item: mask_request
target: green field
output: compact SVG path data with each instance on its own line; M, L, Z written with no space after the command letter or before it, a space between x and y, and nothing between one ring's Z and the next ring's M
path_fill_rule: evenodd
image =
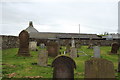
M21 78L32 77L36 78L34 77L47 78L52 78L53 72L53 67L52 69L51 64L54 59L55 58L49 57L48 60L48 65L50 66L46 67L42 67L34 64L37 63L38 53L37 51L32 51L29 53L33 56L31 57L23 57L17 56L18 48L10 48L12 49L7 49L2 51L2 71L3 75L1 75L5 78ZM93 54L93 50L91 49L87 49L87 46L82 46L79 50L84 52L85 53L89 55L87 56L83 56L75 58L74 59L76 63L77 67L77 69L75 69L74 74L75 78L84 78L84 63L85 61L90 59ZM101 58L103 58L111 61L114 63L114 67L115 71L117 69L118 61L118 56L116 55L110 55L108 54L111 49L112 48L107 46L103 46L99 48L101 48ZM65 51L64 46L62 50L59 50L62 52L64 49ZM81 55L83 55L83 53L78 53ZM118 75L116 71L116 75L118 78ZM119 51L120 53L120 50Z

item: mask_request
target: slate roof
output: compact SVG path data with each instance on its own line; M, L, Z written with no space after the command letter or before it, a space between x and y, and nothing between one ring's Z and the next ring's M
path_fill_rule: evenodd
M39 32L37 33L34 32L30 33L30 38L34 38L43 39L52 39L65 38L89 38L100 39L100 37L99 37L95 34L84 34L70 33L59 33L45 32Z

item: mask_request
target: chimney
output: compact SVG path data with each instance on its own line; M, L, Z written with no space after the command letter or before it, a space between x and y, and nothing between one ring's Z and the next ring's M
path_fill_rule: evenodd
M33 24L31 20L29 23L29 27L33 27Z

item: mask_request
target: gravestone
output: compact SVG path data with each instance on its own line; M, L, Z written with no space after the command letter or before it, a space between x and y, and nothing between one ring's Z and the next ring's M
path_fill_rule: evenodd
M93 47L94 51L94 58L100 58L100 47L99 46L95 46Z
M45 48L45 44L43 43L41 43L40 46L40 48Z
M77 57L77 49L75 47L71 47L70 50L70 57L75 58Z
M41 66L47 66L48 58L48 52L44 49L42 50L40 50L38 56L38 65Z
M114 66L112 62L105 59L97 58L93 58L93 59L86 61L85 62L85 78L115 78L115 75Z
M61 79L70 80L74 80L74 67L76 70L76 65L74 60L72 58L65 56L59 56L57 57L56 57L52 63L53 71L53 80L63 80Z
M36 41L33 41L29 42L29 49L33 51L36 51L37 49L37 42Z
M53 41L49 41L46 45L47 46L48 56L55 57L59 54L59 44L58 43Z
M117 52L119 48L119 44L117 42L113 42L115 43L112 43L111 54L117 54Z
M19 37L19 46L18 55L25 56L30 56L29 49L29 35L27 31L24 30L20 32Z

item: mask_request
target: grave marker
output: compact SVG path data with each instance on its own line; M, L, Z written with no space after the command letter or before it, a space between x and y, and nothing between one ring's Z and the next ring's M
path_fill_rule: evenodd
M112 43L111 54L117 54L117 52L119 48L119 44L117 42L113 42L115 43Z
M59 46L57 42L51 41L47 43L47 46L48 56L55 57L59 54Z
M70 50L70 57L75 58L77 57L77 49L75 47L71 47Z
M70 80L74 80L74 67L76 70L76 65L74 60L72 58L65 56L59 56L57 57L56 57L54 61L52 63L52 67L54 68L53 71L53 79L56 80L60 80L58 79L62 80L60 79Z
M33 51L36 51L37 49L37 42L36 41L33 41L29 42L29 49Z
M29 49L29 33L26 31L24 30L20 32L19 37L19 46L18 55L25 56L30 56Z
M42 50L40 50L38 56L38 65L41 66L47 66L48 58L48 52L44 49Z
M86 61L85 62L85 78L115 78L115 75L114 66L112 62L105 59L97 58L93 58L93 59Z
M95 46L94 48L93 46L94 52L94 58L100 58L100 47L99 46Z

